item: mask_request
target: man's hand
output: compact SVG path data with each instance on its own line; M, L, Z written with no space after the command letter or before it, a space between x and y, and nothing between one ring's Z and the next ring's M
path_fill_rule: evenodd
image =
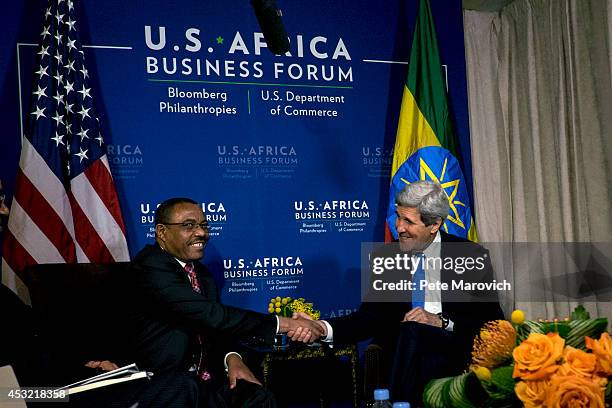
M238 378L260 385L261 387L261 383L254 375L238 355L234 354L230 354L227 358L228 374L230 389L235 389Z
M431 313L426 311L420 307L416 307L406 313L402 322L411 321L429 325L436 327L442 327L442 322L438 315Z
M279 317L280 325L280 332L284 333L287 332L292 341L300 341L306 343L310 343L318 339L323 335L325 331L318 322L301 317L291 318L283 317Z
M104 371L111 371L116 369L119 368L116 364L108 360L100 361L95 361L91 360L93 361L89 361L84 365L87 367Z
M294 312L291 319L304 319L312 321L317 324L318 324L322 331L322 337L327 336L327 327L323 322L319 321L314 321L311 316L306 313L302 312ZM292 332L287 333L292 339L297 338L299 339L303 334L305 329L301 327Z

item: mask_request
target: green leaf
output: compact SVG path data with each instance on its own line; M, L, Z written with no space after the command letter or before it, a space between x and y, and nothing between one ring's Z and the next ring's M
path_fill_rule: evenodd
M442 390L444 389L444 385L453 377L446 377L448 378L435 379L430 381L425 388L423 396L423 403L426 408L446 408L444 401Z
M570 330L567 336L565 344L581 350L586 351L586 347L584 337L588 336L595 339L599 338L601 334L607 330L608 322L607 318L599 318L595 319L591 319L573 320L569 322Z
M461 408L474 408L474 406L467 398L465 389L468 377L472 374L469 372L453 378L448 382L448 391L449 401L452 407Z
M550 332L557 333L563 338L567 338L567 337L570 332L571 328L568 322L563 321L561 322L548 322L542 323L542 333L545 334Z
M545 323L527 320L517 328L516 345L521 343L532 333L544 333L544 324Z
M574 310L571 315L571 319L574 320L580 320L589 319L590 315L587 310L582 306L584 305L578 305Z

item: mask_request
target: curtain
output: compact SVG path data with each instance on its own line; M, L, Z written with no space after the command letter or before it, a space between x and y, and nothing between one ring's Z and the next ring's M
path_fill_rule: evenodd
M577 304L583 304L594 315L612 317L612 269L609 263L612 252L612 77L611 72L612 0L516 0L497 13L464 10L465 36L476 221L482 243L507 243L500 250L500 256L492 255L498 279L506 279L514 286L514 292L502 292L502 306L507 315L514 307L525 310L529 318L565 318ZM563 252L566 245L549 243L594 243L575 250L590 261L586 268L591 274L584 274L584 264L576 269L567 266L577 245ZM538 253L536 266L533 259L525 260L525 247ZM546 285L549 290L538 290L540 284ZM595 292L584 289L584 284L591 287Z

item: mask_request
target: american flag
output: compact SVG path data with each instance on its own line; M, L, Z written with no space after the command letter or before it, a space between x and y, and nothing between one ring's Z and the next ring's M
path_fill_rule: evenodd
M2 253L2 281L24 298L28 298L18 275L26 265L45 263L103 262L124 261L129 260L124 223L106 154L106 148L100 129L99 119L95 113L92 88L77 30L80 23L76 18L73 0L51 0L45 12L35 68L31 107L27 115L17 178Z

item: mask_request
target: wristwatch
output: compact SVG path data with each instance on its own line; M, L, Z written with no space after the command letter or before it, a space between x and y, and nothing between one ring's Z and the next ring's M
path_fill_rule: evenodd
M449 318L448 318L441 312L436 314L441 321L441 326L444 330L445 329L448 327L449 323Z

